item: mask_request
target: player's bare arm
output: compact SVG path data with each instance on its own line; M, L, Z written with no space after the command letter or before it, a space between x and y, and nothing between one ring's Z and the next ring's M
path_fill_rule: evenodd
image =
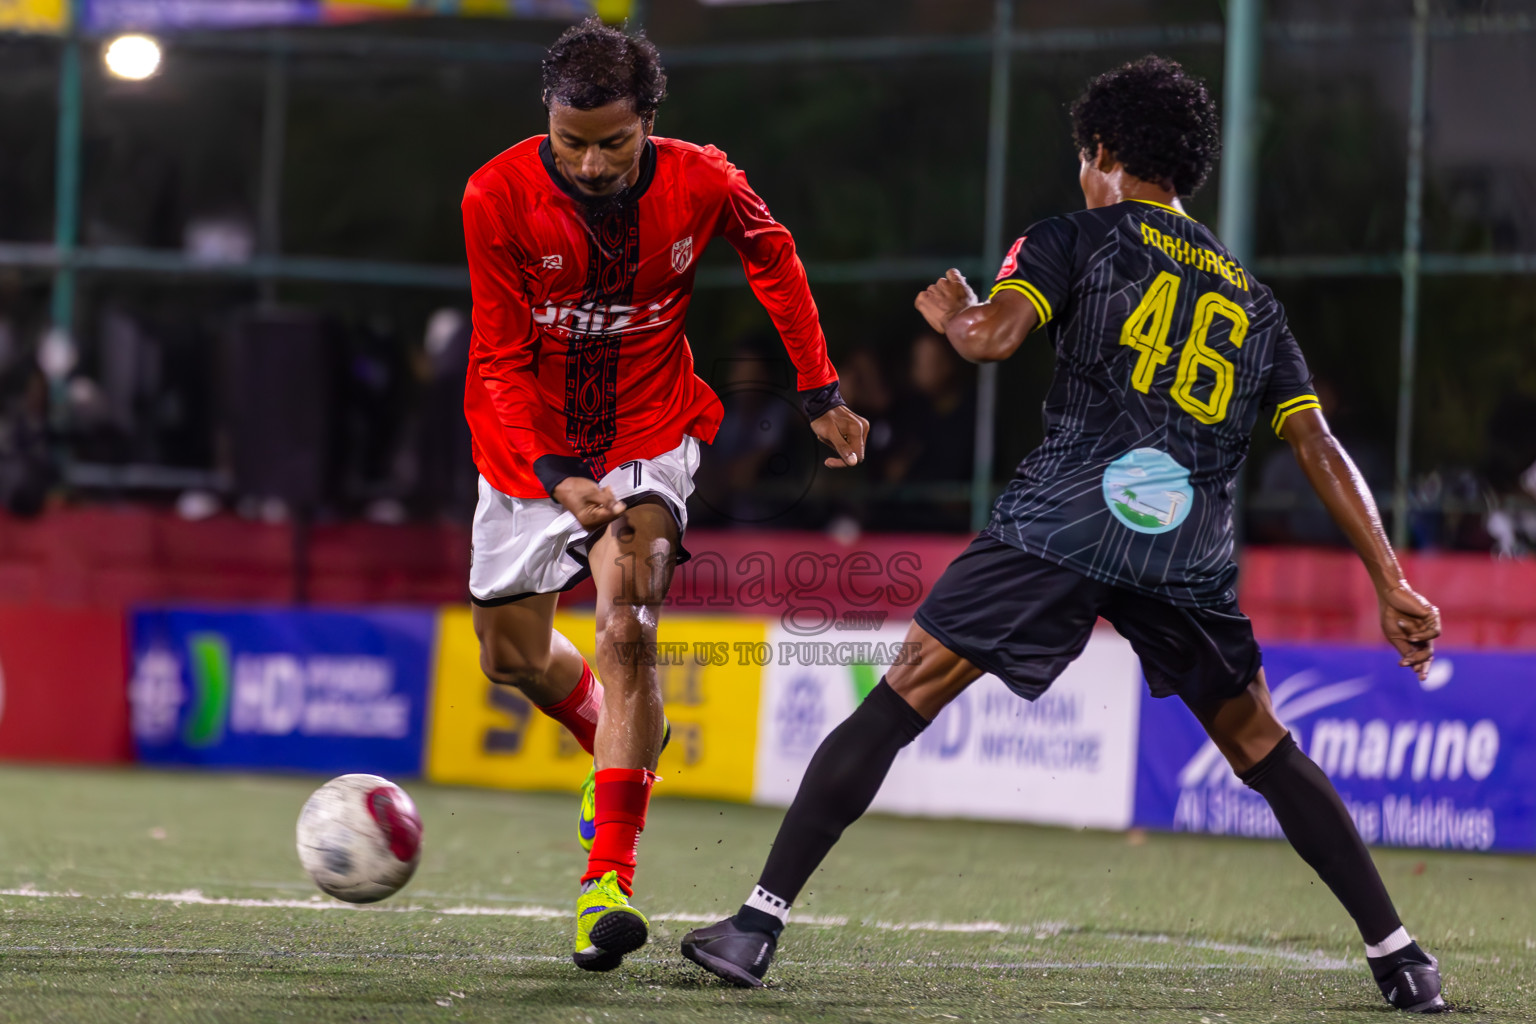
M1311 485L1363 561L1378 593L1383 633L1400 653L1402 665L1413 669L1421 680L1427 676L1434 655L1433 642L1441 633L1438 609L1409 586L1383 529L1375 503L1356 466L1331 432L1321 411L1312 408L1290 416L1285 423L1285 436Z
M945 336L963 358L972 363L998 362L1010 357L1039 322L1039 312L1022 293L1002 290L988 302L980 302L961 272L952 268L944 276L918 295L915 306L932 328Z

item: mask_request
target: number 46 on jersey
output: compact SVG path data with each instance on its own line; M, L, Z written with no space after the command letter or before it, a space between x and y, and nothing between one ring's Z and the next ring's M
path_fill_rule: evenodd
M1235 383L1235 368L1231 362L1209 346L1208 337L1217 316L1230 321L1229 342L1236 348L1241 348L1249 327L1248 315L1240 305L1214 291L1202 294L1196 303L1191 332L1181 351L1172 397L1179 406L1202 423L1215 424L1224 420ZM1167 341L1182 280L1180 276L1166 271L1159 273L1121 329L1120 344L1137 349L1140 354L1132 374L1132 384L1139 392L1148 393L1158 368L1166 364L1173 352ZM1214 384L1203 401L1196 393L1203 367L1215 373Z

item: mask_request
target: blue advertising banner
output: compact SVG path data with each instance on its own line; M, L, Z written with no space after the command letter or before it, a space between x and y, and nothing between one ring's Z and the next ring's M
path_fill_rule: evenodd
M1289 727L1304 751L1329 774L1368 844L1464 850L1536 851L1536 654L1449 651L1439 655L1424 683L1400 666L1389 647L1266 647L1265 668L1278 718ZM1188 710L1176 699L1159 700L1143 695L1135 802L1135 824L1161 829L1246 836L1281 836L1279 827L1262 798L1242 786Z
M520 17L576 19L595 12L610 22L621 22L629 13L629 0L82 0L79 9L82 24L88 31L104 32L130 30L153 31L206 28L238 28L255 26L349 22L364 18L412 16ZM42 22L47 28L62 27L64 4L61 0L32 0L31 5L50 5L54 15Z
M430 659L436 617L433 611L142 610L131 615L132 674L129 685L132 732L139 759L146 763L282 769L330 773L369 772L397 777L421 774Z

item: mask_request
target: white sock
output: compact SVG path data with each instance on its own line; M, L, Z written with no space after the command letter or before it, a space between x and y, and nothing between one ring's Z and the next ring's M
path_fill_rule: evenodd
M1366 945L1366 953L1369 958L1383 957L1396 952L1411 944L1413 940L1405 928L1400 926L1399 928L1378 943Z
M744 905L773 916L786 925L790 907L788 902L757 885Z

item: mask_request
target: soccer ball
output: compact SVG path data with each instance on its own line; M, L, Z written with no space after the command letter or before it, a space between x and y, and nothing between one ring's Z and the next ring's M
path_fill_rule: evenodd
M412 877L420 858L422 824L411 798L399 787L383 777L365 774L350 774L335 778L317 790L305 803L297 823L297 849L302 865L323 892L349 903L369 903L381 900L400 890Z

